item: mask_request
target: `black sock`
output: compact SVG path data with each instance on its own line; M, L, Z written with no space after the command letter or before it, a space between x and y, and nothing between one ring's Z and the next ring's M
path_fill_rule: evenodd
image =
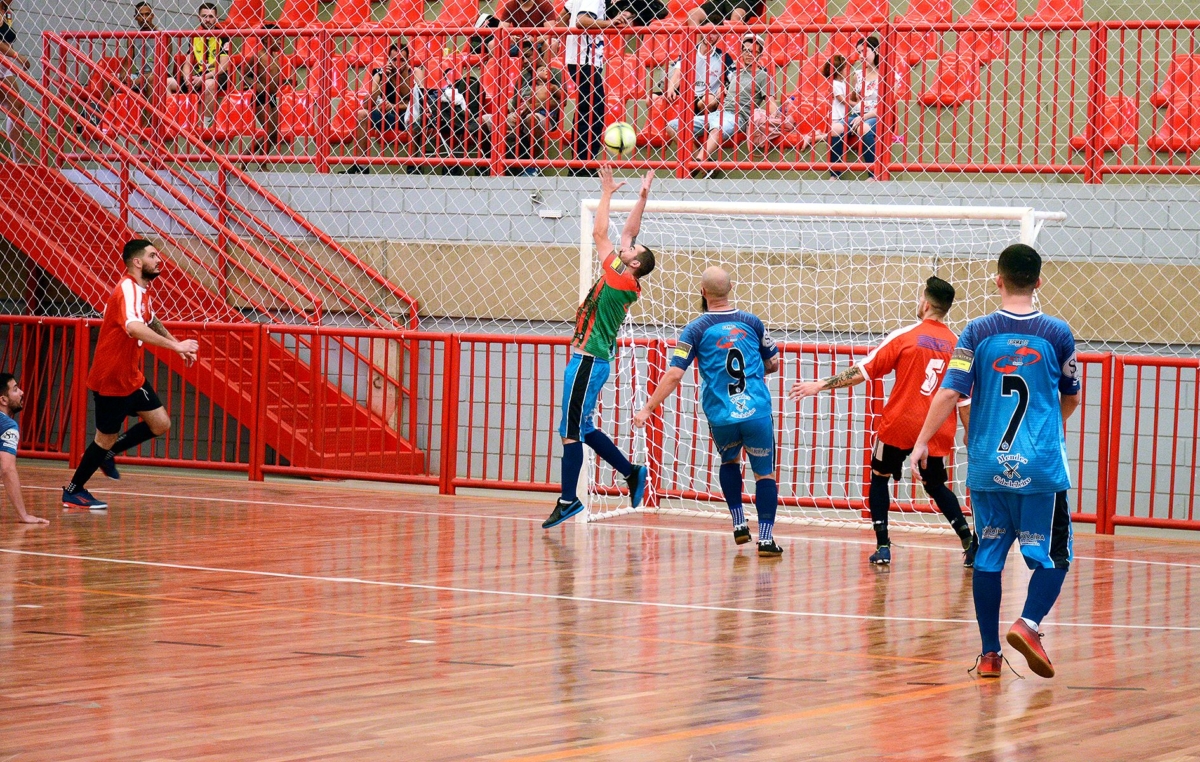
M963 544L964 549L968 546L971 540L972 533L959 504L957 496L943 483L924 486L926 491L934 501L941 512L948 520Z
M872 473L869 491L869 506L878 546L891 545L888 533L888 514L890 507L890 477Z
M110 451L110 455L113 455L124 452L154 438L155 435L144 421L139 421L120 436L113 446Z
M94 442L92 442L85 451L79 465L66 489L70 493L74 493L83 489L87 482L99 467L110 452Z

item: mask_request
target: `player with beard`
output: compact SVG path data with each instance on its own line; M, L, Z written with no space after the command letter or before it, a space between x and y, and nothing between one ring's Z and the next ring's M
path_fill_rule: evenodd
M18 425L14 418L23 408L24 394L13 375L6 373L0 373L0 472L9 500L17 511L19 523L28 524L48 524L48 520L26 513L16 463L20 434Z
M143 343L177 352L189 364L197 359L198 343L194 340L178 341L153 314L148 291L149 284L162 273L160 254L150 241L135 238L125 244L122 255L127 274L119 282L108 300L87 385L94 397L96 432L69 484L63 488L62 502L65 509L107 510L108 505L90 494L84 487L98 468L110 478L120 479L113 456L167 432L170 427L169 415L143 373ZM120 434L125 419L135 415L142 420Z

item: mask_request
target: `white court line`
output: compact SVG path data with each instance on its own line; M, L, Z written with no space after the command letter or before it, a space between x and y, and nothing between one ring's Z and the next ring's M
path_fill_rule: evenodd
M565 601L673 610L722 612L834 619L959 624L976 625L976 620L846 614L745 608L614 599L458 587L396 582L344 577L334 577L156 562L8 549L0 548L0 553L78 561L252 576L319 582L354 584L405 589L533 599ZM1047 622L1053 626L1068 627L1137 630L1200 632L1200 627L1108 624L1096 623Z
M454 513L400 509L388 509L272 501L133 492L103 489L96 489L98 494L177 500L256 505L264 507L273 507L323 509L338 511L380 513L407 515L467 518L476 518L490 520L540 523L542 519L534 517L500 516L492 514ZM587 525L596 528L727 536L727 531L697 529L682 527L668 527L601 522ZM1076 555L1075 560L1104 561L1119 563L1200 569L1200 564L1086 556ZM873 542L833 538L817 538L786 534L781 536L793 541L818 543L845 544L873 547ZM939 551L962 555L962 549L955 547L922 545L904 543L897 547ZM23 485L24 489L51 491L61 491L62 487L50 487L34 485ZM509 499L505 502L523 502Z

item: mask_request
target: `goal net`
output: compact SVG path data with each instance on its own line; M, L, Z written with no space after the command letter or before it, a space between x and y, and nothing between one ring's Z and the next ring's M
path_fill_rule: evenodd
M734 278L733 305L759 315L781 349L780 372L767 377L773 400L780 505L776 521L870 526L866 505L870 452L891 377L796 402L786 398L793 382L827 377L858 362L891 331L915 322L917 303L927 277L934 274L953 283L958 295L946 323L958 333L968 320L995 310L994 261L1004 247L1017 241L1033 244L1044 222L1063 220L1066 215L1011 207L947 207L810 204L693 203L649 201L638 240L655 250L657 269L642 282L642 293L623 329L611 381L598 404L602 427L636 463L648 463L652 472L644 506L635 510L729 519L717 478L719 464L700 405L700 386L695 364L646 429L633 428L631 421L665 371L677 333L700 312L699 275L708 265L723 265ZM603 520L632 512L622 478L598 458L586 464L588 520ZM907 480L894 485L892 524L910 529L949 530L920 486ZM581 296L591 285L600 265L590 241L595 200L583 202L580 265ZM962 497L967 456L962 445L947 459L953 490ZM615 242L632 202L613 202L612 235ZM753 491L753 477L746 466L746 490ZM753 513L752 495L746 495L746 514Z

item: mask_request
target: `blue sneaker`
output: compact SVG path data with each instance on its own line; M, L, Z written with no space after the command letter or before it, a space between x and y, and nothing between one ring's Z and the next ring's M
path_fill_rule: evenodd
M560 500L556 502L555 506L550 515L542 524L542 528L547 529L558 525L582 511L584 507L581 501L577 499L569 503L564 503Z
M870 563L877 565L890 565L891 560L890 545L884 545L877 548L876 552L869 557Z
M648 469L643 465L634 465L630 474L626 479L630 495L631 507L636 508L641 505L645 494L648 476Z
M62 502L64 509L70 510L75 509L85 509L89 511L98 512L107 511L108 504L97 499L86 490L81 489L73 493L68 492L64 487L62 495Z
M110 479L115 480L120 480L121 476L115 464L115 458L110 457L106 457L100 466L100 469L103 474Z

